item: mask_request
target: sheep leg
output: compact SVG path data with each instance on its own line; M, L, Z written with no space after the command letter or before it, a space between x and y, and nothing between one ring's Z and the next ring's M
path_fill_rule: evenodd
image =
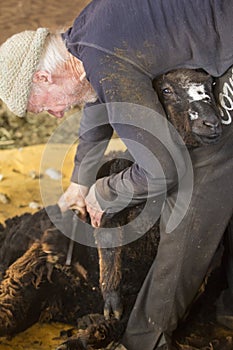
M121 273L121 247L111 249L109 248L99 248L98 251L99 255L100 273L100 285L104 301L104 315L106 319L109 319L112 313L116 319L120 319L121 315L122 315L123 309L121 301L120 291Z
M111 248L111 231L107 232L105 226L104 230L100 228L95 230L95 237L98 249L99 261L99 270L100 276L99 281L104 301L104 315L106 319L109 319L112 314L113 314L115 318L119 320L122 314L123 310L120 294L120 284L122 275L121 270L121 239L122 235L121 228L118 228L119 234L114 233L116 239L117 234L118 245L114 242L115 247Z
M100 279L99 277L100 287L104 301L104 317L108 320L112 314L118 321L121 317L123 312L123 308L121 300L121 289L120 289L122 277L122 262L121 260L122 244L124 225L134 219L141 211L141 206L135 206L133 209L129 207L120 212L115 213L114 215L105 213L101 221L101 227L95 230L94 234L98 250L99 260L99 269Z
M98 250L99 259L100 287L104 301L104 315L106 319L109 319L112 313L116 319L120 319L123 311L120 294L121 270L121 255L122 227L128 220L128 214L121 215L121 213L117 213L114 215L104 213L101 223L101 228L95 230L95 237ZM113 174L121 171L132 165L132 161L126 158L125 157L124 153L119 153L116 158L106 162L101 168L97 176L99 178ZM111 228L118 228L118 233L114 233L112 237ZM112 246L112 240L114 240L114 244ZM109 228L109 232L107 232L107 228Z

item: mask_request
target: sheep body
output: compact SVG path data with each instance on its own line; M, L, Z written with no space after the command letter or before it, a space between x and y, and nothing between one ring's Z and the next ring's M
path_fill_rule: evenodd
M204 71L185 69L179 69L167 73L160 76L153 81L153 85L167 114L168 119L172 123L183 139L185 143L190 149L218 142L222 132L221 117L213 93L213 78ZM124 231L124 225L125 225L139 216L144 207L144 203L132 208L127 208L120 212L114 215L105 214L100 225L106 230L101 234L97 228L95 235L98 247L100 266L100 284L105 303L104 314L108 320L112 312L116 318L120 318L122 311L120 299L121 261L120 255L123 248L121 246L121 237ZM131 162L126 160L122 158L106 163L103 167L102 172L110 175L121 171L132 164ZM100 248L105 246L105 241L107 235L106 228L116 227L119 226L119 245L116 249L110 248ZM150 205L151 209L150 212L143 212L143 218L140 218L137 230L147 232L151 226L153 231L153 219L154 218L153 200ZM159 197L155 200L159 203ZM155 204L157 209L158 203Z

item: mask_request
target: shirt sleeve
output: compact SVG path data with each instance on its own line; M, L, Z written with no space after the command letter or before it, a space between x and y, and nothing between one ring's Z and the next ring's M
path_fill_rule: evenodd
M87 104L84 108L80 124L79 135L79 141L75 157L75 162L73 171L71 181L89 187L95 182L101 161L104 153L113 133L113 127L109 124L106 107L104 104L100 104L98 100L96 103Z

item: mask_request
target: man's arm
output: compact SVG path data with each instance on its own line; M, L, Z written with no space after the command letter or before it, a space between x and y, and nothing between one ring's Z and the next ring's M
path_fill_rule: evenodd
M164 112L152 85L152 75L148 75L132 64L116 56L107 54L94 48L85 47L83 55L85 59L84 64L87 76L95 90L101 104L85 108L85 114L81 124L80 141L76 158L76 166L71 180L88 187L95 182L99 161L103 155L110 137L114 128L127 147L135 162L131 167L124 171L99 180L85 200L89 213L94 213L93 220L98 223L103 211L109 209L115 211L122 209L129 204L133 205L144 201L149 197L155 197L165 193L172 187L177 185L177 165L181 172L185 173L185 164L181 154L171 137ZM95 203L99 204L98 209ZM94 218L97 215L99 219Z
M152 79L143 72L127 62L116 57L110 56L91 48L86 48L86 52L85 57L94 57L95 59L86 66L91 68L87 74L102 103L106 103L109 121L120 137L126 145L135 162L132 166L119 174L115 174L97 181L95 187L96 192L98 192L97 197L103 210L110 209L112 205L116 209L120 209L129 204L129 200L133 205L148 199L148 189L151 196L156 196L167 191L167 187L170 188L177 185L177 165L180 171L185 172L185 164L182 155L178 146L171 137L164 111L152 86ZM102 65L97 64L102 61Z
M90 186L95 183L97 174L101 163L102 158L113 132L112 128L108 121L107 111L105 105L98 102L90 104L85 106L82 116L79 132L79 141L75 157L75 163L71 179L71 184L65 192L59 199L58 204L61 210L65 211L70 208L79 210L80 216L83 217L86 215L86 206L85 199L89 191Z
M105 104L100 104L98 100L96 103L86 105L84 109L80 125L79 134L79 141L75 158L75 164L71 179L71 181L89 187L94 183L95 183L98 170L100 166L100 162L113 133L113 129L108 120L107 110Z

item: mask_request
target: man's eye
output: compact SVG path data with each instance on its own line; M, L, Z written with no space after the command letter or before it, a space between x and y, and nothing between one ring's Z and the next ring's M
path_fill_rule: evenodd
M162 93L168 95L168 94L172 94L172 90L169 88L164 88L162 91Z

